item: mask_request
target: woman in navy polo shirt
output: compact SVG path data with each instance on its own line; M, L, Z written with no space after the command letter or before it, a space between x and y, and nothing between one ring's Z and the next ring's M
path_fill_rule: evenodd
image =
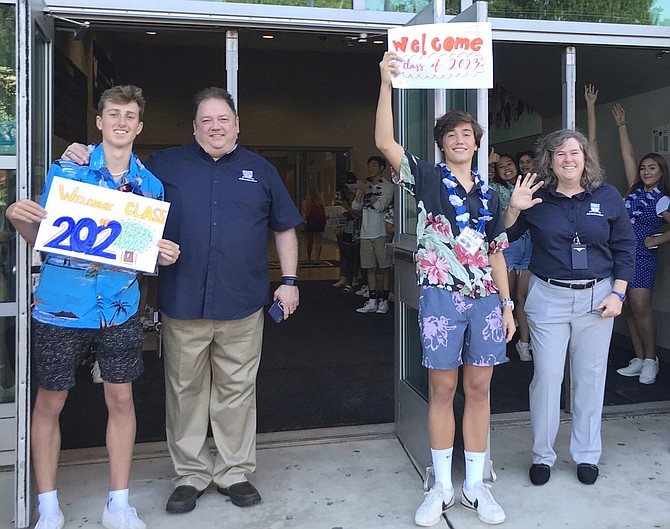
M597 465L602 451L600 430L607 362L614 317L621 313L627 285L633 278L636 239L618 190L605 182L604 174L586 138L580 132L564 129L549 134L539 141L535 161L542 181L536 182L536 174L519 177L505 216L509 240L514 240L530 229L533 251L529 267L532 273L525 307L533 346L534 373L530 388L530 408L533 439L532 462L529 473L532 484L543 485L549 480L551 468L557 457L553 447L559 425L561 384L564 376L566 351L569 351L574 387L574 405L570 451L575 462L579 481L585 484L595 484L599 471Z

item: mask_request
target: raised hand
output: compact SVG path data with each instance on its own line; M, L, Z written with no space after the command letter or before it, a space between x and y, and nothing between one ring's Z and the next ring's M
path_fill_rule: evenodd
M496 153L493 147L491 147L488 159L488 163L489 165L498 163L500 159L500 154Z
M624 108L618 103L613 106L612 111L613 116L617 127L620 127L627 124L626 118L626 114Z
M379 65L382 83L386 82L390 84L393 77L395 77L399 74L398 63L402 61L401 57L396 52L386 51Z
M585 98L587 105L595 105L598 95L598 91L593 84L586 84L585 87Z
M528 174L524 177L520 176L517 179L514 190L511 197L509 207L519 210L526 210L542 202L542 198L533 198L534 193L545 183L542 181L536 182L537 174L533 173L534 174Z

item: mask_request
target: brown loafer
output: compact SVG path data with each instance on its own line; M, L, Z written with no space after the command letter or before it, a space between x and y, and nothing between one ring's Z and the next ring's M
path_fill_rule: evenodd
M243 481L234 484L226 488L217 486L217 491L221 494L229 496L233 504L242 507L247 507L259 503L261 500L261 496L255 487L247 481Z
M179 485L170 496L166 505L166 511L170 513L184 513L192 511L196 506L196 499L202 495L204 491L198 491L195 487L187 485Z

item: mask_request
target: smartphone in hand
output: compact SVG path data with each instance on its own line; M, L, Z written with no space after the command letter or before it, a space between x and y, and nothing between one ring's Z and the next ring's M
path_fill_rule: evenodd
M283 306L280 300L278 299L268 308L268 313L274 322L278 324L282 322L284 318L284 313Z

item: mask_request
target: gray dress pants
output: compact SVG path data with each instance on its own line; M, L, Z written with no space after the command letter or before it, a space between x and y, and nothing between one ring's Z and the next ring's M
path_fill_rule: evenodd
M549 284L533 275L530 280L529 291L525 307L529 322L534 364L534 375L529 389L531 424L533 439L532 462L553 465L557 457L553 447L559 426L561 385L563 380L566 356L569 351L574 391L570 452L575 463L597 464L601 454L601 421L608 355L614 319L588 313L612 292L612 280L604 280L587 289L577 290Z

